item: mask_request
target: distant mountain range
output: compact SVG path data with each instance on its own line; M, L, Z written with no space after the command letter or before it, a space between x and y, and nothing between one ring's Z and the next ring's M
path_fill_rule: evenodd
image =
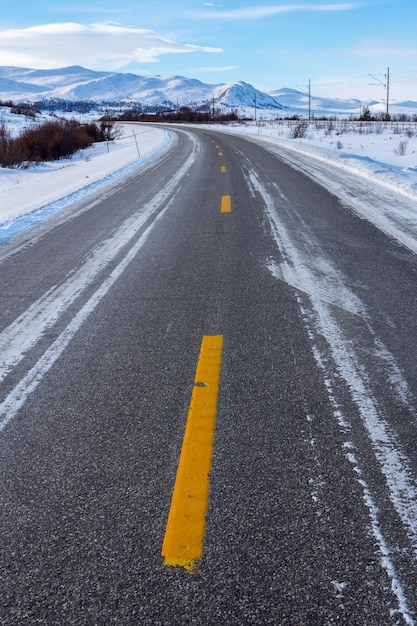
M130 73L104 72L93 71L79 66L75 66L52 70L36 70L27 68L9 67L2 66L0 70L0 99L16 102L29 101L38 101L55 99L77 101L86 100L100 103L124 101L138 102L146 106L164 106L168 107L213 105L233 108L255 106L264 109L280 110L284 108L274 97L257 90L252 86L243 82L228 84L206 84L194 79L178 76L164 78L160 76L141 76Z
M309 106L308 95L296 89L281 88L269 93L265 93L242 81L228 84L207 84L195 79L178 76L171 77L151 76L142 76L131 73L105 72L95 71L78 66L74 66L50 70L38 70L27 68L0 66L0 100L5 101L10 100L16 103L48 100L87 101L105 104L117 102L138 103L146 107L162 106L168 109L180 106L201 107L217 107L236 110L244 115L257 109L275 115L290 112L305 112ZM377 111L384 110L385 104L377 101L362 103L358 100L326 99L312 96L309 101L312 112L357 113L364 104ZM395 102L396 111L403 109L417 113L417 102Z

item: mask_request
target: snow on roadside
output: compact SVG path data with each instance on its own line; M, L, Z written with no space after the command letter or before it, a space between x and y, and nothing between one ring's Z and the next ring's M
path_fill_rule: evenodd
M149 126L134 127L124 123L121 137L115 141L98 143L87 149L78 152L70 158L31 166L25 169L16 169L0 168L0 244L25 228L66 207L107 185L121 176L141 166L169 146L171 139L170 133L160 128Z
M417 124L413 122L380 123L376 122L358 124L354 122L313 121L309 125L308 130L303 138L293 138L294 123L283 120L275 120L269 122L251 123L227 127L227 131L242 133L260 137L270 142L303 154L309 154L323 161L365 178L370 178L412 199L417 200ZM224 130L224 126L217 127Z

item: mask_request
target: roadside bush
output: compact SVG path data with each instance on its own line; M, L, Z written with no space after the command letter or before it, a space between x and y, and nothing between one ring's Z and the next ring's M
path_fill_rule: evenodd
M0 122L0 154L4 153L7 149L8 146L10 142L10 134L6 126L5 122L2 120Z
M365 106L362 111L362 113L359 119L361 121L370 121L374 118L373 117L369 108L370 107Z
M93 142L100 142L105 141L105 137L102 130L97 124L92 122L93 123L86 124L81 127L87 135L89 137L90 137Z
M327 123L327 128L325 134L331 136L332 136L332 134L335 129L335 125L333 120L329 120Z
M106 118L101 118L99 130L103 138L102 140L108 141L112 141L120 136L121 132L121 128L119 124L117 124L114 120Z
M407 140L400 140L398 145L396 149L395 148L395 153L399 156L404 156L406 153L408 143Z
M29 128L16 138L11 138L4 127L0 127L0 165L4 167L17 167L32 162L37 163L45 161L57 160L61 158L70 156L80 149L84 149L99 141L104 141L104 133L93 123L83 125L74 120L56 120L47 122L41 125Z
M301 121L301 122L293 127L292 132L292 138L296 139L299 138L305 138L309 127L309 124L305 121Z

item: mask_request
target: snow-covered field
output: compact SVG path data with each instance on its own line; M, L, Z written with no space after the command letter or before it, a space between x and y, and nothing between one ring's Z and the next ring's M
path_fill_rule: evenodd
M0 168L0 243L5 241L16 233L111 183L131 170L138 168L168 147L172 138L168 130L147 125L136 126L125 124L120 138L108 145L102 143L80 152L71 158L21 169L10 169ZM230 132L243 133L264 140L277 148L281 148L320 164L323 170L336 168L340 174L355 175L361 180L367 180L380 187L382 197L384 188L406 200L411 210L403 217L409 224L415 206L416 234L417 230L417 125L410 122L359 124L351 122L340 122L312 121L303 138L293 138L295 123L281 120L217 127ZM15 115L10 117L15 125L29 123ZM375 224L379 221L379 216L375 214Z
M243 128L246 133L262 137L301 153L308 154L326 162L364 177L373 177L375 181L380 182L417 200L417 124L413 122L391 122L393 123L334 121L312 121L309 125L304 137L293 139L294 129L300 122L278 120L261 122L257 126L249 124ZM236 126L235 130L241 132L241 127Z

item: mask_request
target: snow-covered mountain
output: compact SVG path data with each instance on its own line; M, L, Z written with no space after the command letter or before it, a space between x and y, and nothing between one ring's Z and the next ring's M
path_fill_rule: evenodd
M233 108L241 106L255 106L256 102L260 108L281 109L281 105L272 97L243 82L224 84L208 84L181 76L168 77L154 76L141 76L130 73L98 72L77 66L51 70L36 70L28 68L0 67L0 100L11 100L15 102L52 99L59 99L75 101L86 100L99 102L138 101L145 105L213 105Z
M366 101L355 99L324 98L311 95L309 103L309 97L307 93L296 89L282 88L271 91L270 95L288 110L296 112L306 112L310 106L311 112L316 115L328 113L338 114L339 113L356 115L361 112L364 106L368 107L373 114L385 113L386 109L386 101L370 100ZM413 101L398 101L391 98L389 107L391 112L395 114L404 113L411 115L417 114L417 102Z
M0 66L0 100L17 103L47 100L86 101L101 103L128 102L139 103L145 107L160 106L170 108L181 106L216 108L234 110L243 115L253 115L257 108L261 116L269 117L281 114L306 113L309 107L309 96L300 90L284 88L267 93L258 90L251 85L241 81L228 84L210 84L181 76L166 77L156 76L142 76L131 73L96 71L77 66L47 70L38 70L27 68ZM359 114L362 106L368 106L372 112L379 113L385 110L386 103L375 101L366 102L355 99L345 100L311 96L310 101L311 112L315 114ZM417 102L391 102L391 111L417 114Z
M214 90L214 96L216 101L221 102L223 106L228 106L234 109L253 107L257 107L260 109L284 109L284 106L275 98L267 93L256 90L252 85L239 81L240 82L221 85L217 86Z
M312 110L326 110L341 111L345 112L350 110L354 111L358 111L361 105L361 101L357 99L345 100L341 99L319 98L321 97L310 96L310 106ZM299 90L286 88L283 88L272 91L271 94L274 98L278 100L284 105L292 109L297 108L304 110L309 107L309 98L308 94ZM367 103L367 105L377 103Z

